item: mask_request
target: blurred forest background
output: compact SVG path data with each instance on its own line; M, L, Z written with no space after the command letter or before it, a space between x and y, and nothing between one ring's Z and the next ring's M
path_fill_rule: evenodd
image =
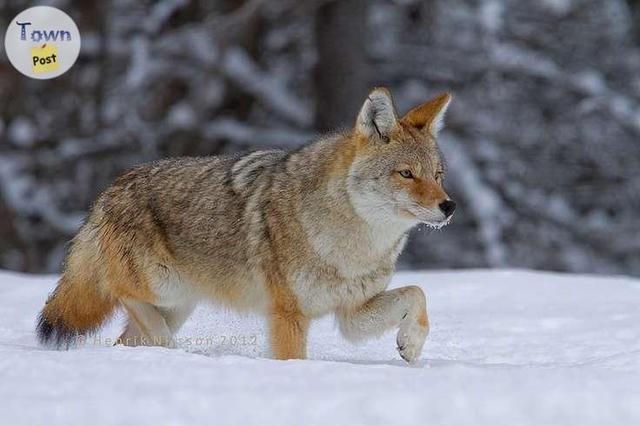
M0 0L0 33L17 13L36 4L48 4L66 11L76 22L82 34L82 49L76 65L62 77L44 82L23 77L0 55L0 268L37 272L59 271L67 243L79 226L91 202L119 173L135 164L169 156L217 154L266 147L296 147L328 129L351 126L366 94L373 85L390 86L400 113L442 91L451 90L455 96L440 143L448 162L447 188L460 205L452 224L442 231L416 230L400 264L404 268L525 267L565 271L640 274L640 0L324 0L306 1L284 0L166 0L162 1L98 0L37 2Z

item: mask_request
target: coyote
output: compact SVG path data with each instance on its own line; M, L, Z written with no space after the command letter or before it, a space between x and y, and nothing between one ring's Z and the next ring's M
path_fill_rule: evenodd
M264 314L268 320L272 353L276 359L306 358L307 332L312 319L334 312L342 334L353 342L398 327L397 351L409 363L419 358L429 329L425 295L417 285L385 291L410 229L421 222L437 228L448 224L456 206L442 187L445 170L435 139L452 96L447 92L411 110L399 118L389 90L377 87L367 96L351 131L327 136L295 151L265 150L242 155L172 159L142 165L122 175L97 199L84 225L72 241L60 281L38 317L37 334L43 346L69 348L82 336L95 331L120 306L129 316L120 344L175 346L174 336L199 301L212 301L237 310L247 310Z

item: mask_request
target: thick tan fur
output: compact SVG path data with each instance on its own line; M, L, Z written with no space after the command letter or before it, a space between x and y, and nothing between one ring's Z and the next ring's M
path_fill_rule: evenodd
M173 345L172 337L199 301L208 300L239 310L250 310L265 314L270 321L273 356L280 359L306 357L307 332L311 319L335 312L345 335L356 340L399 326L398 345L401 356L411 362L419 356L428 330L426 299L418 286L386 291L397 258L405 244L408 231L419 222L441 227L448 222L451 212L443 214L442 203L449 199L441 184L444 171L435 138L451 95L443 95L398 118L387 89L374 89L365 102L352 132L329 136L294 152L272 150L222 157L174 159L143 165L123 175L100 196L72 245L59 285L42 312L38 330L41 342L58 347L70 346L74 338L97 329L117 306L122 306L130 316L121 343Z

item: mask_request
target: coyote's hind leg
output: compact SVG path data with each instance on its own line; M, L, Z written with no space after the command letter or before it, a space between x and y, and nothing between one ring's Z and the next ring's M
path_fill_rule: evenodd
M194 303L187 303L187 304L175 306L176 307L167 308L163 307L159 308L160 312L164 318L169 329L173 336L177 333L184 323L194 311L196 304Z
M172 333L165 319L156 306L145 302L128 299L122 301L129 318L124 332L120 337L119 342L127 346L155 346L174 347L175 344Z

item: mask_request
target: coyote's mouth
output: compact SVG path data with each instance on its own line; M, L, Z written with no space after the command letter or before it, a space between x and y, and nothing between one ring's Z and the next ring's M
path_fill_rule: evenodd
M406 208L399 211L412 218L421 224L427 225L429 227L433 229L440 229L449 224L453 215L448 217L441 220L433 220L430 218L425 218L427 215L432 216L431 212L426 212L427 214L423 211L418 213Z
M419 221L423 224L433 229L440 229L449 224L450 221L452 216L451 216L446 219L441 221L435 221L437 222L431 221Z

